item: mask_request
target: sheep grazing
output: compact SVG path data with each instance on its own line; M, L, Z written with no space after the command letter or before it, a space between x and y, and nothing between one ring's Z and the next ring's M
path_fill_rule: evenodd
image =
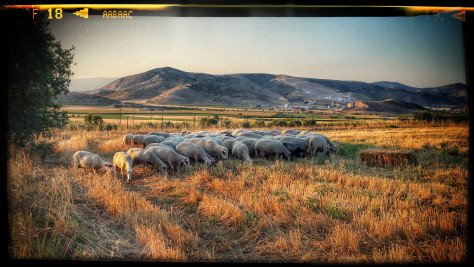
M253 162L249 155L249 150L247 146L242 142L241 141L237 141L233 144L232 151L232 155L237 158L240 159L241 159L248 163L253 163Z
M166 164L163 163L152 151L148 151L140 148L132 148L127 151L127 154L131 157L133 161L133 165L145 165L145 166L149 164L153 166L154 170L163 174L167 174L167 169Z
M147 134L148 136L152 135L155 136L159 136L165 138L171 137L170 136L170 134L169 133L157 132L151 132Z
M153 146L168 146L166 144L158 143L153 143L149 144L144 148L147 149Z
M241 133L247 131L244 129L237 129L231 132L233 133L230 135L235 136L236 136Z
M233 137L233 139L230 139L223 141L222 146L226 147L228 149L228 153L231 153L232 151L233 144L237 141L237 139L236 141Z
M232 135L233 130L227 129L225 130L217 130L216 132L217 134Z
M291 159L291 154L280 141L276 140L268 139L261 139L256 142L255 147L255 154L256 156L260 156L264 158L269 157L273 155L277 158L282 154L289 160Z
M81 168L88 169L92 169L95 175L98 169L99 170L101 169L106 171L107 172L111 172L113 171L112 164L106 161L102 160L102 159L99 155L86 151L78 151L72 156L73 160L72 161L73 165L76 169Z
M210 140L203 140L197 145L200 145L206 152L208 154L212 157L216 159L227 159L229 156L229 152L225 146L218 145L216 141Z
M195 138L187 140L187 142L191 142L199 145L212 157L216 159L221 159L226 160L228 157L228 149L224 146L220 145L216 142L212 140L203 140L198 138Z
M291 135L297 135L302 131L291 129L286 129L282 131L281 134L284 135L290 134Z
M325 139L321 136L317 135L315 135L311 137L309 141L309 145L308 154L310 154L312 158L319 152L321 152L325 154L328 152L328 144Z
M178 154L173 148L166 146L153 146L146 149L147 150L152 151L158 158L168 165L168 166L173 172L176 168L177 171L179 167L187 168L186 167L190 165L189 164L189 158L185 156Z
M307 154L307 150L302 150L299 144L287 141L282 141L282 143L289 152L291 153L292 157L301 157Z
M176 146L180 143L182 142L180 142L164 141L160 143L160 144L171 147L176 150ZM153 143L151 144L155 144L157 143Z
M180 154L189 158L190 159L194 160L196 162L202 162L207 165L210 166L212 163L212 161L208 156L204 149L200 146L196 144L189 142L185 142L178 144L176 147L176 151Z
M245 144L248 148L250 157L251 156L255 156L255 143L260 139L251 138L247 138L249 139L244 139L240 141Z
M116 152L114 155L113 160L113 164L115 171L116 171L120 170L123 177L125 171L127 174L127 181L130 181L132 177L133 167L133 161L131 157L124 152Z
M251 132L242 132L244 133L240 133L238 136L238 137L242 136L246 137L251 138L261 139L263 136L259 134Z
M152 135L147 135L149 136L144 137L142 141L143 148L144 146L145 148L148 144L155 143L160 143L164 141L165 139L165 137Z
M300 138L289 136L285 136L280 139L281 142L289 142L297 144L299 146L299 150L306 151L308 151L309 145L309 140L306 140L302 138Z
M328 147L328 152L331 153L335 151L336 150L336 146L327 136L320 134L313 134L306 136L304 139L309 143L310 140L313 136L317 136L321 137L326 140Z
M143 144L143 139L148 136L144 135L141 135L141 134L139 135L135 135L131 140L131 145L138 146L144 145Z
M135 135L131 134L125 134L123 138L122 144L123 143L125 145L131 145L131 141Z

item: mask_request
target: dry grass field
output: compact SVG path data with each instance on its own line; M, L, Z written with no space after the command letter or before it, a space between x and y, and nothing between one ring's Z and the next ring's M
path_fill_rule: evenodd
M73 153L78 150L89 150L111 161L114 152L128 149L121 144L123 130L113 132L83 131L56 131L52 138L38 140L51 144L51 152L46 145L33 151L9 150L8 177L10 240L9 251L12 258L27 258L180 261L221 261L351 263L462 262L467 261L468 153L468 125L451 125L442 127L422 126L391 128L373 128L319 131L339 145L335 155L291 161L269 161L258 158L252 166L235 159L220 162L210 168L198 165L167 177L153 173L150 169L139 167L134 168L134 179L127 184L124 179L103 173L95 174L81 169L77 171L70 166ZM358 157L360 150L375 148L414 149L418 164L401 167L370 167L363 164Z

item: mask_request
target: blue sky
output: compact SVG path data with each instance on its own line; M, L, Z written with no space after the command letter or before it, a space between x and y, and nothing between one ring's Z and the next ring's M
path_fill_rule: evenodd
M168 17L136 16L128 20L106 20L93 15L86 20L68 13L60 20L51 22L52 32L64 47L75 46L74 78L101 77L120 77L142 72L159 67L168 66L191 72L202 72L214 74L243 73L262 73L285 74L294 76L371 82L380 81L394 81L417 87L438 86L456 82L465 83L464 54L461 22L446 15L443 20L430 16L401 17L260 17L221 18L215 17Z

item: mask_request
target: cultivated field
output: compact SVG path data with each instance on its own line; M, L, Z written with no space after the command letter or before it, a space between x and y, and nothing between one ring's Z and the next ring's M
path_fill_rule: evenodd
M228 108L204 107L187 108L177 107L171 107L157 108L153 111L144 109L132 108L118 108L106 106L80 106L66 105L61 109L68 112L70 121L79 122L84 122L84 116L90 113L101 116L105 122L120 124L125 127L125 125L132 127L132 125L145 122L158 123L167 121L172 122L185 122L191 125L198 125L199 119L202 117L217 115L223 119L228 119L234 123L238 124L244 121L254 122L258 120L267 122L272 120L293 118L298 119L314 119L319 122L328 123L355 122L368 122L384 120L395 120L398 118L391 116L383 116L372 114L364 114L345 111L335 115L334 111L326 110L298 112L292 112L269 110L260 109Z
M128 149L120 143L126 130L105 132L93 131L56 131L52 138L38 140L47 143L32 150L10 150L8 168L10 242L9 251L12 258L107 259L173 261L275 261L339 263L346 262L384 263L389 262L463 262L467 261L468 151L468 125L445 125L441 127L422 125L409 127L318 130L339 145L336 154L329 156L320 156L313 162L309 159L298 159L294 161L271 161L256 159L253 165L244 164L241 160L229 159L209 168L198 165L168 177L155 174L149 169L136 166L133 180L128 183L120 177L77 170L70 167L72 154L78 150L89 150L110 161L115 152ZM358 158L359 151L366 148L405 148L414 150L419 165L402 167L367 167ZM142 134L153 130L142 129Z

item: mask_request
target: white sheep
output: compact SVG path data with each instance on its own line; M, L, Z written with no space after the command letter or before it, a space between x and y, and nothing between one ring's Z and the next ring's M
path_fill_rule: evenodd
M154 170L163 174L167 174L167 169L166 164L163 163L152 151L148 151L140 148L132 148L127 151L127 154L131 157L133 161L133 165L144 165L151 164L154 168Z
M208 155L202 147L196 144L189 142L185 142L178 144L176 147L176 151L180 154L194 160L194 161L199 162L205 162L203 163L209 166L212 164L212 160L208 156Z
M121 170L120 171L123 177L125 171L127 174L127 182L128 180L129 182L132 177L133 167L133 161L131 157L124 152L116 152L114 155L113 160L113 164L115 171Z
M275 158L278 158L282 153L289 161L291 158L291 154L280 141L276 140L268 139L259 139L255 144L255 154L256 156L260 156L265 158L268 156L275 155Z
M139 134L140 135L135 135L131 140L131 144L137 146L139 146L143 145L143 139L148 136L147 135L143 135Z
M317 135L315 135L310 138L309 143L308 154L311 154L312 159L318 152L321 152L325 154L328 152L328 144L326 140L321 136Z
M220 145L216 142L212 140L207 140L199 138L192 138L185 141L188 142L194 143L199 145L212 157L216 159L222 159L226 160L228 157L228 149L224 146Z
M73 165L77 170L79 168L92 169L95 174L97 170L102 169L106 171L107 172L111 172L113 171L112 164L109 162L102 160L102 159L99 155L86 151L78 151L73 155L72 159Z
M160 143L164 141L165 139L165 137L153 135L147 135L147 136L143 138L142 143L143 147L145 147L149 144L154 143Z
M135 135L131 134L125 134L123 138L122 144L123 143L125 145L131 145L131 141Z
M157 132L151 132L146 135L149 135L158 136L166 138L167 138L171 135L169 133Z
M245 161L248 163L253 163L253 162L249 155L249 150L247 146L242 142L241 141L237 141L233 144L232 151L232 155L237 158Z
M168 165L169 168L173 171L174 171L176 166L176 170L181 166L185 168L190 165L189 164L189 158L185 156L178 154L173 148L166 146L152 146L146 149L147 150L152 151L158 158Z

